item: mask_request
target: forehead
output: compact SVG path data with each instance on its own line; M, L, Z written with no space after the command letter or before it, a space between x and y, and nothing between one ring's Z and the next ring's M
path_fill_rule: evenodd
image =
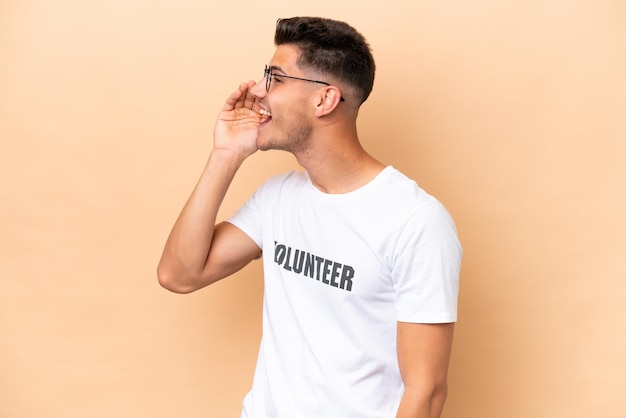
M298 70L297 61L299 52L298 48L292 45L279 45L276 49L274 54L268 66L276 67L280 68L286 72L286 74L290 74L294 73Z

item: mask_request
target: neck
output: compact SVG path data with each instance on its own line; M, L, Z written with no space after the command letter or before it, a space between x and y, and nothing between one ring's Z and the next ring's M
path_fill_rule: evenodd
M317 135L311 142L311 148L299 153L296 157L301 166L306 169L314 186L323 192L331 194L338 194L351 192L363 186L371 181L384 169L385 165L378 161L365 151L358 140L356 133L343 132L343 135Z

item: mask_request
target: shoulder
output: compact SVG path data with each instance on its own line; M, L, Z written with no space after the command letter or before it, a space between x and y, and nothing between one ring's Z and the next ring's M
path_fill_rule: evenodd
M308 180L308 176L306 172L299 171L295 170L291 170L286 172L275 175L267 179L263 184L264 185L275 186L285 184L294 185L306 183Z
M429 211L446 211L443 205L432 195L425 190L414 180L392 166L387 166L380 176L379 190L386 194L386 198L388 202L400 205L412 213L420 210Z
M309 181L307 173L293 170L278 174L273 176L264 181L257 189L253 195L260 196L273 195L293 192L296 190L301 189L307 185Z
M444 235L456 240L457 232L455 222L446 207L435 197L419 186L418 183L393 167L387 167L382 188L386 194L385 199L391 207L395 208L395 219L401 230L401 235L408 235L417 238L432 234L437 235Z
M266 191L271 190L279 190L283 188L291 188L302 187L309 182L307 173L293 170L279 174L275 175L269 178L259 186L258 190Z

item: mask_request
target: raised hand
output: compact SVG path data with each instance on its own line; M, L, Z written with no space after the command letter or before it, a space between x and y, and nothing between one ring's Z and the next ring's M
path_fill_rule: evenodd
M231 94L219 115L214 129L214 148L210 153L201 177L173 227L164 249L158 269L159 281L163 286L175 292L186 293L196 290L231 274L244 266L259 255L260 249L255 242L239 229L227 223L222 223L218 234L216 225L218 211L232 180L245 158L257 151L257 139L261 115L254 111L256 100L251 91L256 82L241 83L237 90Z
M258 129L262 116L254 110L256 99L250 90L257 84L253 81L240 84L237 90L230 95L225 104L217 119L214 131L214 150L220 149L232 151L239 154L244 158L250 155L258 150L256 142L258 134Z

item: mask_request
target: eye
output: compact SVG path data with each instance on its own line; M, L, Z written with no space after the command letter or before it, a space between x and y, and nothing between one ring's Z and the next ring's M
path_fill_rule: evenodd
M272 81L274 82L281 83L283 81L281 77L281 76L274 74L272 76Z

